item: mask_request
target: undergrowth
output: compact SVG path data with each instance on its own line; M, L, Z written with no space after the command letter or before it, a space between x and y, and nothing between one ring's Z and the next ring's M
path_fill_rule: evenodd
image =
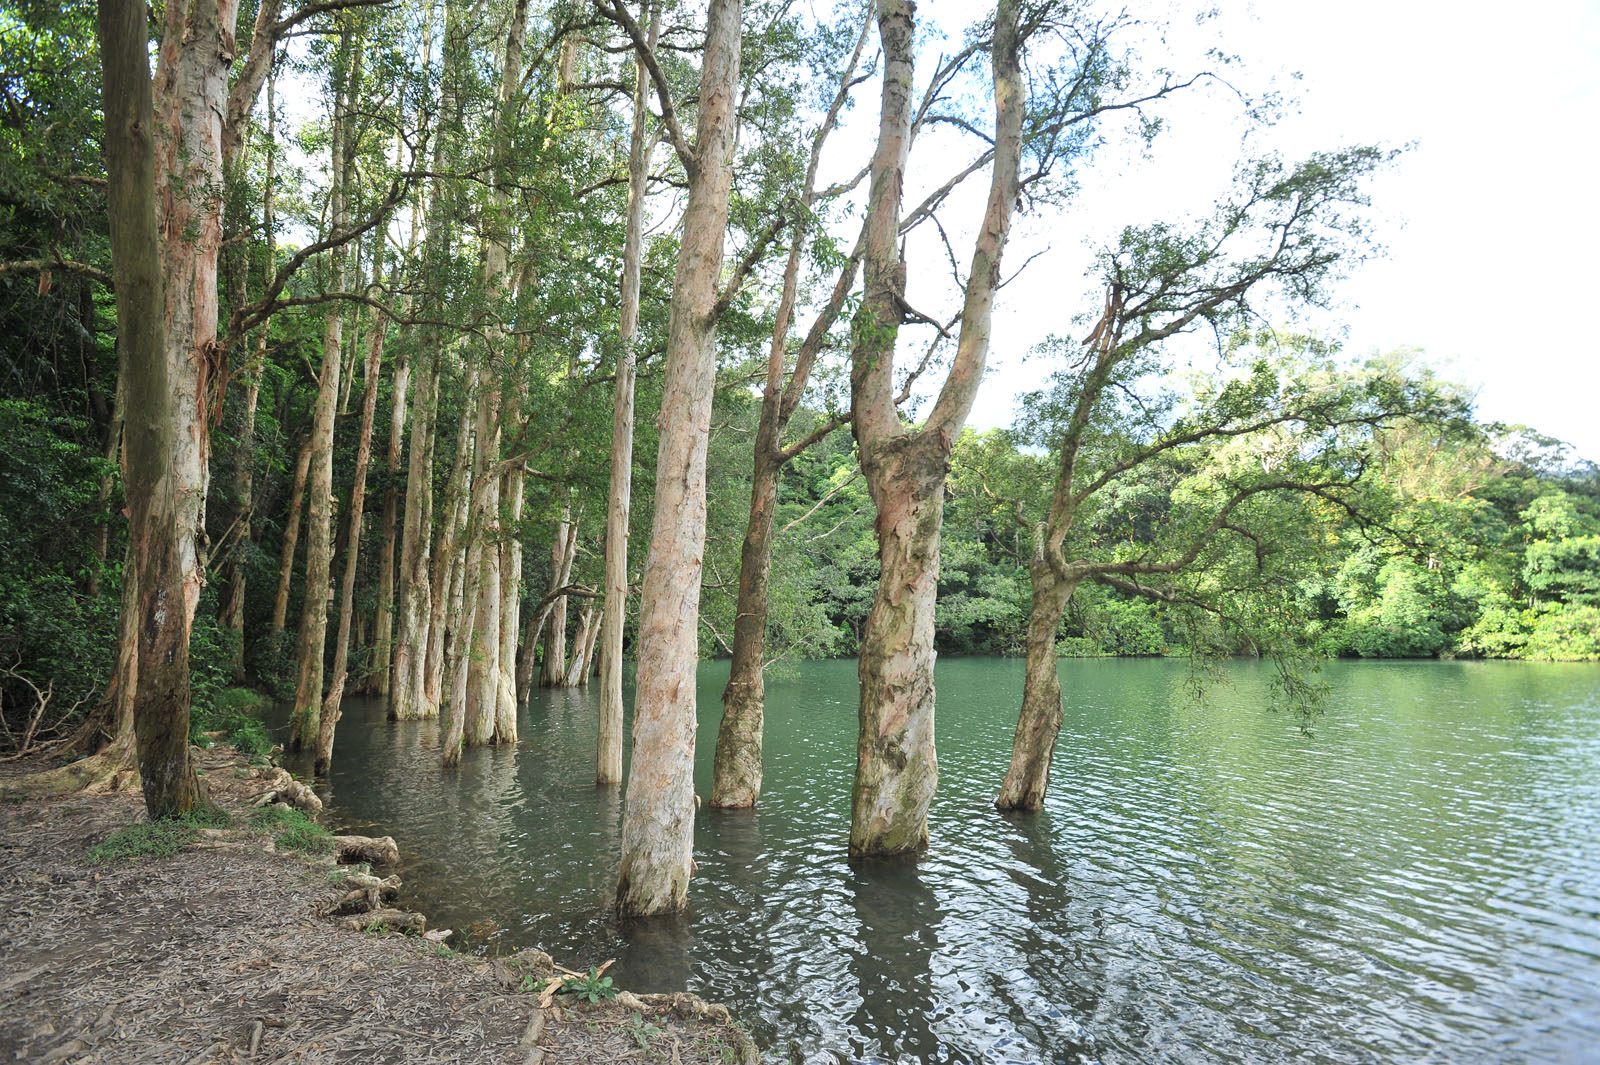
M327 854L332 852L336 846L332 833L300 810L265 807L257 812L252 819L253 824L270 832L280 850L298 851L307 854Z
M119 861L164 857L178 853L199 837L199 829L203 827L228 827L232 820L225 811L207 805L179 818L137 823L116 832L87 852L86 859L89 864L96 865Z
M270 732L255 713L267 700L262 694L244 688L227 688L208 701L197 700L191 709L190 726L190 742L208 748L213 740L208 734L219 733L221 741L232 744L253 764L264 765L274 746Z

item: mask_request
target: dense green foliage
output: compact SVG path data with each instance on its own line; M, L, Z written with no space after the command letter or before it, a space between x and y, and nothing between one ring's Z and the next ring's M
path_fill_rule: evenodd
M383 462L398 366L441 368L433 494L443 501L470 396L468 354L492 346L492 375L526 388L502 453L527 471L523 513L497 530L524 545L522 601L531 609L551 582L551 535L565 515L580 527L571 586L599 586L621 265L631 60L621 47L573 49L566 8L534 5L521 105L498 131L493 124L505 4L444 45L429 6L394 4L318 14L278 54L275 141L264 96L223 194L224 249L219 263L224 371L212 413L203 592L192 635L193 736L219 731L257 758L268 740L235 689L243 681L280 698L294 690L294 622L305 596L303 550L290 559L287 630L270 627L297 453L309 431L328 306L343 313L348 372L335 431L333 496L343 517L358 443L362 352L375 329L387 328L357 582L353 687L369 683L387 664L372 660L382 500L407 482ZM1333 417L1437 386L1415 367L1368 372L1306 341L1256 353L1246 338L1229 344L1227 371L1168 388L1159 358L1135 359L1082 446L1100 469L1184 426L1229 426L1299 402L1303 424L1321 426L1314 462L1288 447L1286 463L1348 477L1347 508L1316 498L1254 500L1237 523L1249 532L1199 554L1183 590L1222 614L1222 620L1090 582L1077 589L1061 626L1061 651L1082 656L1256 651L1274 629L1319 654L1370 657L1467 655L1572 660L1600 659L1600 475L1543 439L1504 427L1374 418L1356 428ZM0 746L21 747L67 736L108 687L114 666L125 528L117 464L117 377L92 3L7 0L0 15ZM729 262L752 255L751 283L728 295L710 459L701 651L728 652L751 478L750 448L770 338L778 226L805 171L807 138L855 36L856 7L797 21L779 4L749 3ZM1039 356L1059 371L1010 428L968 433L956 442L947 494L936 623L941 652L1019 654L1026 630L1034 539L1055 479L1062 428L1081 383L1078 344L1055 342ZM844 427L793 458L780 482L767 650L770 661L855 653L878 576L872 505ZM1310 193L1343 208L1384 153L1359 148L1288 167L1272 159L1242 167L1236 203L1191 233L1159 224L1125 231L1102 265L1170 303L1182 297L1156 285L1180 262L1224 286L1253 265L1210 255L1260 208L1286 210ZM1224 438L1161 458L1105 485L1075 525L1070 550L1109 560L1183 542L1264 457ZM684 174L665 149L655 158L654 227L645 245L632 522L635 577L648 539L669 283L677 250L669 221ZM297 254L326 236L333 58L360 41L360 66L342 72L361 105L351 141L352 218L369 227L347 247L351 277L337 294L326 256ZM817 201L801 301L815 303L848 249L844 226L856 204ZM500 225L484 175L497 167L509 192L517 283L483 284L484 236ZM846 389L839 365L823 362L788 432L795 439L837 413ZM695 32L670 18L661 55L692 127ZM223 574L235 563L246 579L242 635L221 622ZM1333 262L1307 237L1306 279ZM276 244L262 231L270 159ZM247 432L243 393L256 379L260 400ZM426 211L453 239L424 244ZM1043 204L1069 195L1037 184L1028 194ZM235 474L254 473L248 509ZM1220 336L1240 324L1207 312Z

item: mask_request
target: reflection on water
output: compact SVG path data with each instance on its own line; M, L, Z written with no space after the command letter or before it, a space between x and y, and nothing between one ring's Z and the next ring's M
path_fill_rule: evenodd
M399 838L409 899L437 924L474 930L477 944L500 948L537 944L576 966L616 957L618 984L645 991L687 988L732 1006L778 1054L816 1062L1588 1062L1600 1044L1600 668L1510 664L1422 663L1333 665L1331 710L1311 735L1260 709L1263 677L1244 663L1200 706L1183 692L1184 665L1159 661L1063 662L1066 714L1048 807L1037 815L1000 817L988 806L1006 760L1021 681L1020 662L947 659L938 670L941 783L927 856L853 867L844 860L855 735L854 663L812 663L768 684L766 795L757 811L699 813L689 914L623 925L608 916L619 842L620 795L592 784L596 692L539 693L523 715L518 747L468 751L458 772L441 772L436 724L388 724L377 705L349 700L327 798L340 824ZM701 670L698 789L706 794L724 665Z

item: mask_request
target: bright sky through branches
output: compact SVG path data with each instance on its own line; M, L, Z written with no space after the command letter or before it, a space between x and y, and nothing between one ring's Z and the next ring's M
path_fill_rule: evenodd
M1363 265L1336 289L1337 308L1308 322L1327 335L1343 335L1352 355L1413 346L1444 377L1475 388L1482 418L1523 424L1573 443L1582 456L1600 462L1600 340L1586 322L1600 301L1600 199L1595 193L1600 152L1600 4L1592 0L1549 0L1520 9L1501 4L1439 0L1350 0L1332 5L1290 0L1258 0L1250 4L1231 3L1201 31L1217 46L1242 58L1241 84L1257 89L1271 77L1297 100L1279 124L1252 143L1291 158L1356 142L1415 146L1371 187L1385 258ZM1042 335L1070 329L1070 315L1085 307L1083 241L1102 242L1120 227L1193 212L1195 191L1223 186L1238 150L1238 132L1221 97L1170 109L1171 123L1150 160L1087 168L1079 204L1041 241L1039 220L1021 219L1018 247L1052 247L1000 301L990 375L972 421L979 426L1008 423L1014 394L1035 385L1046 369L1021 357Z

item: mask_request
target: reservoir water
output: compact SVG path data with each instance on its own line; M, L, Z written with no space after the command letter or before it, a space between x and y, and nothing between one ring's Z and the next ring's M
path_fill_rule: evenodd
M335 824L398 837L407 902L486 950L538 946L574 968L616 958L617 985L640 991L689 989L733 1008L777 1058L810 1062L1018 1062L1575 1063L1600 1061L1600 667L1494 663L1330 663L1328 712L1305 733L1294 718L1265 710L1266 669L1238 662L1198 702L1188 690L1186 663L1156 660L1062 661L1065 717L1047 808L1034 815L1000 817L990 805L1006 763L1023 678L1020 660L943 659L936 674L940 778L927 854L915 860L852 866L845 859L856 730L854 662L803 663L768 682L765 792L756 811L700 811L688 914L626 925L608 915L620 837L621 796L592 785L597 691L535 692L515 748L467 750L459 770L441 771L436 723L388 724L375 701L348 700L326 795ZM701 671L697 790L706 795L726 664L708 663Z

